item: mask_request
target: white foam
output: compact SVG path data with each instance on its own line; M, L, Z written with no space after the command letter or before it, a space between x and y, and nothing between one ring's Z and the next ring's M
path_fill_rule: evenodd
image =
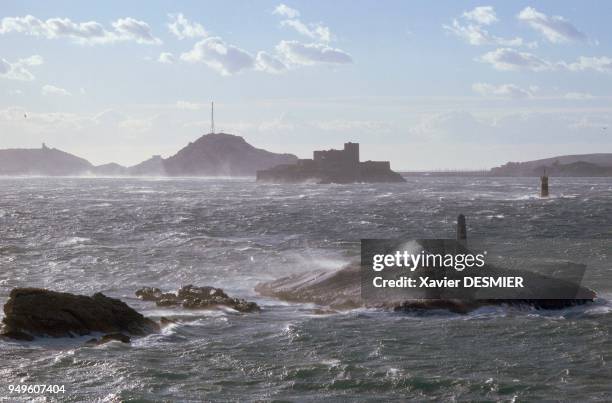
M63 247L75 245L85 243L91 241L91 239L90 238L80 237L71 237L67 239L59 243L58 242L58 246Z

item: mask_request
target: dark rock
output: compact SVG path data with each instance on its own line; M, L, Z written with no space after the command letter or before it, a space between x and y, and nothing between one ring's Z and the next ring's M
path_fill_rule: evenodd
M149 287L143 287L143 288L137 291L136 294L137 297L145 301L154 301L160 298L160 297L162 293L160 289L159 288Z
M503 306L528 307L539 310L557 310L585 304L593 301L593 299L488 299L468 301L448 299L421 299L405 301L392 307L395 312L408 312L423 311L437 309L447 310L454 313L466 314L476 309L487 306Z
M122 333L110 333L112 334L107 334L103 336L99 339L93 338L89 340L85 343L86 345L95 346L101 345L113 341L118 341L124 343L130 343L132 338Z
M178 323L177 321L170 319L166 317L161 317L160 320L160 325L163 326L167 326Z
M592 302L596 296L596 292L581 286L575 299L538 299L531 295L516 299L480 299L476 297L472 299L456 299L448 298L444 299L428 298L403 300L375 303L366 303L361 296L361 282L360 265L356 262L334 272L322 271L314 271L292 275L269 282L258 284L254 289L263 296L274 297L285 301L303 303L313 303L335 309L352 309L360 307L382 308L400 312L424 311L441 309L460 314L464 314L484 306L506 305L515 306L527 306L537 309L561 309ZM538 283L550 286L554 282L563 286L561 281L551 279L542 276ZM531 273L521 273L525 276L537 277ZM512 273L511 269L504 273Z
M155 301L157 306L162 306L166 307L173 306L181 306L186 309L213 309L221 306L225 306L236 310L240 312L253 312L261 310L255 302L249 302L243 299L235 298L228 296L222 289L208 286L202 287L197 287L192 285L188 285L181 288L177 294L171 293L162 293L158 288L145 287L137 291L135 295L144 300Z
M159 326L153 321L140 314L118 299L110 298L100 293L96 293L92 297L52 291L44 289L30 288L16 288L11 291L9 299L4 306L4 335L8 337L20 337L22 333L31 336L70 337L76 335L85 335L95 332L113 333L122 332L140 335L159 330Z
M354 309L364 305L361 295L360 268L358 264L351 264L335 272L321 270L295 274L269 282L257 284L255 291L264 296L277 298L285 301L303 303L311 303L336 309Z
M30 341L34 340L34 337L27 333L15 330L10 330L2 333L0 336L16 340L25 341Z

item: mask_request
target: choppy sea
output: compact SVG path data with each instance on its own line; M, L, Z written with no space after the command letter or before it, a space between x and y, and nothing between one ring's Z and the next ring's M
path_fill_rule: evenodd
M612 238L612 182L605 178L551 178L551 198L538 199L538 178L419 178L401 184L305 185L264 185L241 179L0 178L0 305L14 287L34 286L82 294L101 292L121 299L147 316L175 318L179 323L165 328L161 333L133 339L132 344L110 343L94 348L82 346L89 337L16 342L0 341L0 401L186 401L319 400L508 401L612 401L612 244L604 241ZM556 237L580 242L597 238L596 248L584 248L585 257L596 255L603 264L588 269L584 284L596 289L600 297L594 304L557 311L539 311L526 308L490 307L463 316L443 311L412 315L365 309L323 314L312 305L286 303L256 295L254 285L289 274L316 269L335 270L359 256L359 239L396 237L453 238L456 214L466 214L470 236L529 240ZM154 286L171 291L187 284L215 286L262 305L261 314L240 314L229 310L199 311L160 308L137 299L133 293L142 286ZM65 384L65 394L24 397L9 393L9 384Z

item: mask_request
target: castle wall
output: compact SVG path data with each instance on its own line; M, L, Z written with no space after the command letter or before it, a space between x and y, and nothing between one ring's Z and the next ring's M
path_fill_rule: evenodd
M360 163L361 168L373 171L386 171L390 170L390 162L388 161L366 161Z
M359 143L346 142L342 150L329 149L329 150L313 151L313 159L299 159L295 165L279 166L263 171L258 171L256 180L274 182L288 182L292 183L315 179L320 183L391 182L405 182L402 176L390 170L390 161L373 161L359 162Z

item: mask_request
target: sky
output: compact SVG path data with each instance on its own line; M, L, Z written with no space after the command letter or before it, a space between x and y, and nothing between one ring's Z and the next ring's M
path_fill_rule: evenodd
M397 170L485 169L511 161L521 161L564 154L612 152L612 2L606 1L383 1L365 0L251 1L98 1L4 1L0 10L0 148L37 148L43 143L80 156L95 164L114 162L132 166L156 154L167 157L210 130L210 102L215 101L215 130L240 135L256 147L310 157L314 149L341 148L345 141L361 142L361 160L389 160Z

